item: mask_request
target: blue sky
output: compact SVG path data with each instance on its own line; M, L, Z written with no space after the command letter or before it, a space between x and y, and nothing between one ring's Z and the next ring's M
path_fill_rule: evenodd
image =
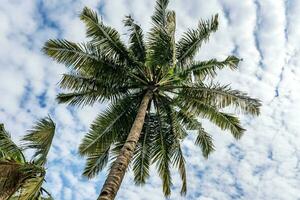
M223 132L205 121L204 126L212 135L215 141L216 150L206 161L202 156L199 148L194 145L193 134L183 142L187 162L188 188L187 197L180 197L180 178L174 170L174 187L170 199L221 200L240 199L295 200L300 199L300 153L299 149L300 139L300 123L297 115L300 110L300 0L186 0L172 0L169 7L177 11L177 39L188 28L195 27L200 18L208 18L219 12L220 24L218 32L213 35L209 43L205 44L197 56L199 60L215 57L221 59L230 54L234 54L244 59L237 72L221 71L217 78L221 83L231 83L232 87L245 91L254 97L261 99L263 104L261 117L255 118L241 115L242 122L247 131L240 141L235 141L229 133ZM96 179L88 180L81 176L85 160L77 155L78 144L96 115L104 109L106 105L97 104L93 107L77 108L56 104L55 97L60 90L57 85L66 68L54 62L42 54L41 49L46 40L52 38L63 38L78 42L86 40L84 27L77 16L85 5L98 11L106 23L116 28L122 35L122 39L126 40L125 29L121 23L124 16L131 13L146 31L150 26L150 18L154 5L153 0L88 0L84 1L66 0L2 0L0 6L0 122L3 122L16 142L35 121L49 113L57 123L58 130L49 157L47 180L46 186L56 199L95 199L105 178L106 169ZM153 169L147 186L142 187L134 186L132 174L129 172L126 176L117 199L149 200L156 199L164 199L161 189L161 181Z

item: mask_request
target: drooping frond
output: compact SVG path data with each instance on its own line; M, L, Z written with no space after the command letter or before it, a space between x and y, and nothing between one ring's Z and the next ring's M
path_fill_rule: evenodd
M26 183L32 179L33 179L41 177L44 177L45 171L44 169L34 164L28 163L20 163L13 161L0 161L0 192L1 190L0 197L3 195L6 197L8 196L11 197L15 194L18 194L18 199L22 193L21 191L28 191L28 187L32 184L28 184Z
M138 61L144 63L145 61L146 54L146 50L143 37L143 32L140 26L136 24L131 16L129 15L128 17L127 15L124 21L125 26L128 27L130 33L129 37L129 41L130 45L129 48L132 52L135 57L136 57Z
M203 21L202 19L199 24L197 29L189 29L178 42L176 50L177 49L176 54L178 62L181 66L183 66L188 63L190 63L195 55L198 51L204 41L205 42L209 40L210 34L216 31L218 27L218 15L214 15L210 20Z
M181 194L181 195L185 195L187 191L187 181L186 174L185 161L183 153L181 147L179 140L174 146L173 152L173 156L172 161L174 165L178 170L182 181Z
M169 196L171 192L171 190L172 182L170 169L172 153L172 147L174 140L174 134L171 134L171 129L169 124L167 120L167 116L165 116L161 109L161 106L158 101L153 101L155 102L157 118L158 122L157 134L155 134L153 146L153 163L156 163L156 166L159 174L162 180L163 186L163 191L165 196Z
M100 59L99 55L100 51L90 43L83 43L79 44L65 40L62 40L58 39L56 40L50 40L46 42L43 48L44 53L58 62L64 64L69 67L71 67L75 69L79 69L90 64L99 60Z
M13 160L19 162L25 162L25 159L23 154L20 148L12 141L10 136L8 132L5 129L3 124L0 124L0 160Z
M92 38L91 42L96 46L100 46L103 51L103 53L111 58L116 59L123 63L132 63L132 60L130 59L128 51L125 46L121 41L119 33L114 29L108 26L105 26L102 21L99 21L96 12L95 12L90 9L86 7L85 7L82 12L80 16L80 19L85 23L86 27L86 31L87 37Z
M214 150L214 146L212 137L206 132L205 132L204 128L202 128L198 130L198 134L196 139L195 144L201 147L202 153L205 158L208 158L209 154L211 154Z
M219 108L223 108L229 106L234 106L234 108L239 109L244 112L248 114L255 115L259 115L260 109L261 104L259 100L250 97L246 94L242 92L237 90L233 90L227 85L214 84L206 85L200 82L199 83L193 84L189 88L189 86L185 87L182 91L186 96L200 99L207 103L218 107Z
M172 104L172 99L168 97L164 96L160 96L157 98L160 103L157 103L157 105L161 104L161 110L164 114L166 117L166 122L168 125L169 133L167 133L169 136L169 143L173 145L172 146L167 148L170 148L171 161L174 166L178 169L181 179L182 183L181 191L181 195L185 195L187 190L187 182L185 165L185 161L181 147L180 142L186 137L187 133L185 128L189 127L190 129L191 124L195 125L195 123L190 121L193 121L193 118L185 119L182 116L182 109L178 110L178 107L174 108Z
M206 118L219 127L223 130L229 130L236 139L239 139L243 134L245 130L240 124L240 122L238 118L232 115L222 112L220 112L215 106L211 105L210 105L196 98L192 98L188 96L184 96L184 97L180 96L178 102L183 105L186 109L196 113L196 114Z
M91 126L89 133L84 137L80 145L79 150L80 155L86 155L93 154L95 150L100 151L104 151L120 136L120 132L123 132L123 130L128 134L134 119L136 111L135 109L137 105L136 104L140 98L137 96L128 96L116 102L111 104L109 108L98 116Z
M233 70L237 69L238 63L241 60L234 56L228 56L225 60L221 61L217 61L216 59L212 59L207 61L195 62L188 68L181 71L180 72L179 76L182 77L186 77L189 75L190 77L192 72L192 74L196 80L202 80L206 77L208 76L213 77L217 74L216 71L218 69L222 69L226 67L228 67L232 70Z
M14 161L0 161L0 199L5 199L8 197L13 195L15 191L17 191L21 184L23 179L22 174L19 169L21 165L18 163Z
M25 181L25 182L22 186L20 192L19 196L18 194L18 199L21 200L26 200L37 199L41 198L42 191L41 190L42 185L44 181L44 176L40 176L38 177L32 178Z
M99 172L100 171L104 170L103 169L107 164L109 160L109 153L110 147L103 151L102 149L98 150L99 149L95 149L93 153L87 156L87 158L84 170L83 175L89 178L92 178L96 176Z
M34 157L33 155L34 162L41 166L45 165L45 164L47 160L47 156L50 149L55 132L55 124L49 116L38 121L37 123L29 133L24 136L23 140L25 149L31 149L35 150Z
M151 164L152 152L153 141L153 137L156 133L157 125L157 120L155 116L150 113L149 108L148 111L145 121L142 133L136 148L133 159L133 164L134 180L137 185L142 185L146 183L146 181L149 177L149 169Z

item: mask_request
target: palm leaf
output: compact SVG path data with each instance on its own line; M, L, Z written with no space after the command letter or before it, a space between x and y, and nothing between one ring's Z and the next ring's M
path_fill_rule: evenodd
M182 181L181 194L181 195L185 195L187 191L187 181L186 174L185 161L184 156L182 152L181 146L179 142L180 141L177 141L174 146L173 153L172 161L175 167L177 167Z
M246 94L237 90L233 90L227 85L223 86L219 84L215 84L205 85L200 82L196 84L192 84L192 87L187 86L181 91L187 96L203 100L205 102L218 107L219 108L223 108L231 105L240 110L248 114L255 115L259 115L260 109L261 104L259 100L250 97Z
M154 25L154 26L159 27L165 27L167 22L167 7L169 3L169 0L157 0L156 3L155 9L154 13L152 17L152 21Z
M137 59L139 61L143 63L145 60L146 54L146 50L145 45L143 39L143 33L141 27L135 23L131 16L129 15L128 17L127 15L124 21L125 26L128 27L130 33L129 37L129 41L130 45L129 48Z
M172 153L172 144L174 136L174 135L170 133L171 130L169 125L167 121L166 120L166 116L164 116L162 110L161 111L161 106L157 100L153 102L155 102L157 118L158 122L158 131L154 138L153 153L153 163L156 163L156 166L159 174L162 180L163 186L163 191L165 195L165 196L169 196L171 192L172 181L171 176L170 168Z
M216 59L212 59L207 61L196 62L194 63L188 68L180 72L179 76L183 77L187 77L187 76L192 74L196 80L202 80L206 77L208 76L212 77L216 76L216 70L219 69L219 70L224 68L227 67L228 67L233 70L237 69L238 63L241 60L234 56L229 56L223 61L217 61Z
M92 40L91 41L94 45L99 46L100 46L103 51L104 55L108 55L112 58L119 60L120 62L131 63L132 63L132 61L124 44L121 42L119 34L116 30L110 27L104 25L103 22L99 21L96 13L90 9L86 7L85 7L82 12L80 16L80 18L85 24L87 29L86 32L88 38L89 36Z
M75 69L79 69L85 66L87 66L87 64L92 63L99 60L100 58L100 54L99 50L90 43L85 43L79 44L65 40L61 40L57 39L59 40L50 40L46 42L43 48L44 53L58 62L66 65Z
M240 122L238 118L229 114L222 112L221 112L215 107L199 100L194 98L191 98L185 95L184 99L179 99L183 97L178 97L178 104L181 104L186 109L196 113L197 115L201 115L202 117L206 118L219 127L223 130L229 130L236 139L238 139L242 136L245 131L245 130L240 124Z
M20 189L20 193L18 196L18 200L29 200L38 199L41 195L41 188L44 181L44 176L39 177L33 178L26 180L26 181L22 186L21 191Z
M33 158L34 158L34 162L38 164L39 165L45 165L47 158L48 153L50 149L55 132L55 125L51 118L49 116L38 121L36 125L34 126L32 130L30 130L28 134L26 134L22 140L24 143L23 145L25 149L34 149L35 151Z
M10 136L8 132L4 129L4 125L2 124L0 124L0 160L13 160L23 163L21 162L25 162L25 159L23 154L20 148L12 141Z
M208 158L209 154L213 152L214 150L214 146L212 138L202 127L199 131L198 129L198 135L196 139L195 144L201 147L202 153L205 158Z
M200 21L200 22L197 29L189 29L178 42L177 45L177 51L176 56L179 64L182 66L192 61L193 58L198 51L202 44L204 42L208 41L209 38L211 33L216 31L218 27L218 15L214 15L210 20L204 21Z
M135 112L134 108L136 108L136 104L139 99L139 96L125 96L124 98L116 102L111 104L107 110L99 115L98 116L91 126L89 133L84 137L80 145L79 150L80 155L88 155L94 152L95 149L102 151L106 150L113 142L115 142L118 137L120 137L120 132L125 132L125 134L128 134L131 127L131 122L133 123L135 116Z
M136 148L133 159L133 164L134 180L137 185L142 185L146 183L146 181L149 177L149 170L151 162L152 155L153 137L156 131L157 121L155 117L150 112L150 108L149 106L147 115L145 121L142 133Z
M84 170L83 175L89 178L92 178L96 176L99 172L100 171L104 170L103 169L107 164L109 160L109 153L110 147L108 147L104 152L101 148L100 150L96 149L92 154L87 156L87 159Z

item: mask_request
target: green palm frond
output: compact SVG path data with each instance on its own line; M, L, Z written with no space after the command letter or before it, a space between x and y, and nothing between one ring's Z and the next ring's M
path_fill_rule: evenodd
M191 112L195 112L196 114L206 118L219 127L223 130L229 130L236 139L238 139L242 136L245 131L244 127L243 129L238 118L232 115L222 112L221 112L214 106L207 104L204 102L194 98L190 98L186 96L185 95L185 99L180 101L184 108L191 111Z
M172 155L173 153L172 161L173 165L178 169L182 182L181 193L181 195L185 195L187 191L187 181L186 174L185 161L183 153L181 147L179 140L176 144L175 142Z
M154 67L160 66L161 67L167 65L172 65L173 57L173 39L174 31L171 31L176 27L168 26L168 12L172 12L167 10L166 9L169 2L168 0L159 0L156 5L154 15L153 13L152 19L154 26L149 33L147 44L147 65Z
M150 108L148 108L148 112L145 121L142 133L138 144L136 148L133 160L133 164L134 180L137 185L142 185L146 183L146 181L149 177L149 169L151 164L152 152L153 140L153 136L155 135L157 127L157 120L155 116L150 113Z
M198 134L196 139L195 144L201 147L202 153L205 158L208 158L209 154L210 154L215 150L214 147L213 140L211 136L206 132L205 132L204 128L202 128L198 130Z
M8 132L5 129L3 124L0 124L0 160L13 160L23 163L21 162L25 162L25 159L23 154L20 148L12 141L10 136Z
M75 69L79 69L100 59L99 54L99 50L90 43L83 43L79 44L65 40L56 39L58 40L50 40L46 42L43 48L44 53L58 62L66 65Z
M23 177L22 179L23 174L19 171L21 164L16 162L17 161L0 161L0 197L1 199L8 196L12 196L13 195L15 191L17 191L20 186L22 182Z
M108 76L104 79L90 77L81 75L77 73L72 73L68 74L64 74L62 78L60 84L61 88L68 89L74 91L70 93L62 93L57 96L58 103L67 103L71 105L88 105L92 104L96 102L102 102L108 100L115 100L128 93L128 89L120 83L113 83L117 81L111 81ZM111 79L115 79L115 77Z
M152 21L154 25L154 26L164 28L166 26L167 20L167 7L169 3L169 0L157 0L156 3L155 9L154 13L152 17Z
M146 54L146 50L143 37L144 37L143 32L140 26L136 24L131 16L129 15L128 17L127 15L124 21L125 26L128 27L130 33L129 37L129 41L130 45L129 48L132 52L135 57L136 57L138 61L143 63L145 60Z
M101 147L100 150L96 149L93 153L87 156L87 158L84 170L83 175L89 178L92 178L96 176L99 172L100 171L104 170L103 169L107 164L109 160L109 156L110 146L105 150L103 151Z
M50 149L55 132L55 124L49 116L38 121L36 125L34 126L32 130L30 130L28 134L26 134L22 140L25 144L23 145L25 149L34 149L35 151L33 158L35 163L36 163L42 166L45 165L47 158L48 153Z
M204 41L205 42L209 40L210 34L216 31L218 27L218 15L214 15L210 20L203 21L202 19L199 24L197 29L189 29L178 42L177 44L177 48L176 55L178 62L181 66L183 66L188 63L190 63L198 51Z
M0 161L0 170L1 168L0 177L0 191L4 194L8 192L9 196L17 195L19 199L21 194L22 196L22 191L29 191L28 188L31 184L27 184L28 181L41 177L43 178L45 174L45 170L41 167L31 163L20 163L13 161Z
M246 94L240 91L236 90L232 90L229 85L225 85L215 84L206 85L200 82L190 85L192 86L183 87L182 93L190 98L193 97L193 98L203 100L203 101L219 108L223 108L231 105L247 114L250 114L256 116L260 114L260 108L261 104L259 100L250 97Z
M216 72L217 69L222 69L226 67L228 67L233 70L237 69L238 64L240 60L240 59L234 56L228 56L225 60L221 61L217 61L216 59L212 59L207 61L196 62L194 63L188 68L181 71L180 72L179 76L181 77L185 77L193 75L196 80L202 80L206 77L208 76L212 77L216 76L217 73Z
M157 134L156 133L154 138L153 136L154 142L153 149L152 154L153 152L153 163L155 163L160 177L161 177L163 185L163 191L165 196L169 196L171 192L172 181L170 169L172 154L172 145L174 141L174 136L175 135L171 134L171 129L169 124L167 120L167 116L164 116L164 113L159 102L155 101L154 100L155 103L158 123L158 127Z
M80 155L87 155L92 154L95 150L99 151L103 151L107 149L120 135L119 134L124 131L127 135L131 127L130 124L133 123L136 112L135 108L137 107L137 103L140 97L137 96L127 96L120 100L115 103L111 104L106 110L98 116L91 126L89 133L84 137L80 145L79 150Z
M109 55L110 57L118 60L123 63L132 63L132 61L129 55L128 51L125 46L121 41L119 33L114 29L108 26L105 26L102 21L99 21L97 14L89 8L85 7L82 12L80 16L80 18L85 24L87 29L86 30L87 37L92 38L91 43L93 43L93 45L101 47L101 49L105 55Z
M18 199L21 200L32 200L41 198L42 191L41 190L42 185L44 181L44 176L39 176L41 177L37 177L26 180L24 184L22 186L20 190L20 194L18 195Z

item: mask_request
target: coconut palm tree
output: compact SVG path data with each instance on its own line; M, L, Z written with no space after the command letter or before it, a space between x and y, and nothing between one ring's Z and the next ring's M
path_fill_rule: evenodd
M224 111L224 107L229 107L237 111L252 115L259 115L260 100L251 98L244 93L213 81L217 71L226 68L236 70L240 59L235 56L229 56L225 59L220 61L215 59L204 61L195 61L194 58L202 44L208 41L211 34L218 29L218 15L214 15L210 20L201 20L196 29L190 29L176 42L175 37L175 12L167 9L168 0L158 0L152 18L152 27L145 38L141 28L130 15L125 17L124 24L128 29L129 45L125 45L117 31L100 20L95 12L85 7L80 15L80 19L85 23L88 42L76 43L62 39L48 40L43 49L46 54L58 62L67 65L68 72L64 74L60 83L60 88L70 90L57 96L58 102L76 106L91 105L97 102L109 102L107 109L98 116L92 124L89 131L85 136L79 148L80 155L88 157L83 174L90 178L94 177L112 160L111 167L98 199L105 200L114 199L120 186L130 162L134 173L134 182L139 185L144 184L149 176L149 166L155 164L159 175L162 179L163 191L166 196L170 195L172 183L170 168L176 166L183 182L181 191L184 195L187 189L185 161L181 146L182 140L189 134L188 130L192 130L197 136L195 142L202 150L203 156L207 158L214 148L212 137L203 128L199 118L206 118L223 130L228 130L238 140L245 131L237 117Z
M45 180L45 173L46 175L45 166L47 157L55 131L55 125L49 116L40 120L22 139L23 144L22 147L17 146L11 139L9 133L4 129L4 125L0 123L0 199L3 200L51 200L52 198L50 194L41 186ZM33 160L27 162L23 151L27 149L34 150Z

